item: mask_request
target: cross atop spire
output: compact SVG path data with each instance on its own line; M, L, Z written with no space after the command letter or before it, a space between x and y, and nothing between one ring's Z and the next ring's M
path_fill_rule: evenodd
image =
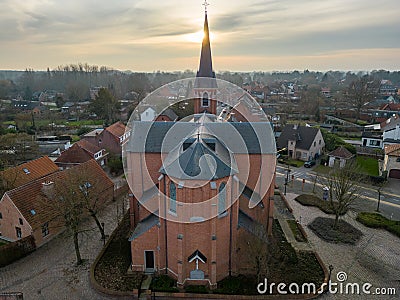
M210 4L206 1L208 0L205 0L203 4L202 4L205 8L205 13L207 13L207 8Z

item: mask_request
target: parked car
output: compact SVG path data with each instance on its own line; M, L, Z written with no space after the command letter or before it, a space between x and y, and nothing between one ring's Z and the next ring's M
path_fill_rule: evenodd
M310 168L316 164L316 161L315 160L311 160L309 161L308 161L304 163L304 167L309 168Z

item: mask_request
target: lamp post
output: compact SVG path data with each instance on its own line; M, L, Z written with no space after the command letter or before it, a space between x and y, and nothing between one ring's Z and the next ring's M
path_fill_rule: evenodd
M378 190L378 201L376 211L379 212L380 212L379 208L380 208L381 192L381 187L379 187Z
M330 264L328 268L329 268L329 280L328 281L332 280L331 279L332 272L334 268L333 265Z
M105 223L103 222L102 221L101 225L103 229L103 232L105 232L105 229L104 231L105 227ZM104 236L102 237L103 243L103 247L105 244L105 233Z
M286 171L287 172L286 175L284 186L285 186L284 191L284 195L286 196L287 187L289 180L289 173L292 171L289 169L289 165L288 164Z

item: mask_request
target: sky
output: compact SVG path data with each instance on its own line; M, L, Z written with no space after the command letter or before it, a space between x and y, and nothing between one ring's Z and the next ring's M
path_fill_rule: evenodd
M0 70L22 70L29 68L36 70L54 69L58 66L74 63L85 63L123 70L152 72L157 71L178 71L198 69L204 14L203 0L114 0L0 0ZM212 40L213 64L215 71L274 71L311 70L370 71L375 69L400 70L400 4L397 0L209 0L208 17Z

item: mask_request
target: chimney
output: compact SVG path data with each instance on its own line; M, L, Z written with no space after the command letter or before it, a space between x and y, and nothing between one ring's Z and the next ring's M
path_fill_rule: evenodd
M54 182L50 181L46 181L42 183L42 193L48 198L52 198L54 195Z

